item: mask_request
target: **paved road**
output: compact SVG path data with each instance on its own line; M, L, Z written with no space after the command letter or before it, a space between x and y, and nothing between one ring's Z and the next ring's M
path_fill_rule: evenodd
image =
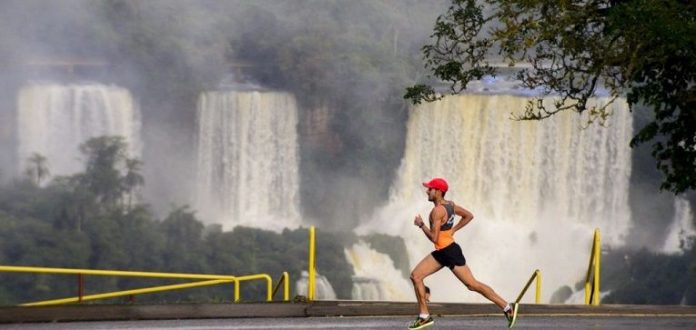
M185 320L155 320L100 322L33 323L19 324L0 324L0 329L5 330L51 329L64 330L101 329L186 330L217 330L240 329L245 330L270 329L405 329L411 318L400 316L398 317L341 317L253 318ZM680 329L696 329L696 317L692 316L579 316L521 316L515 329ZM506 329L506 324L503 317L450 316L436 318L435 325L428 329Z

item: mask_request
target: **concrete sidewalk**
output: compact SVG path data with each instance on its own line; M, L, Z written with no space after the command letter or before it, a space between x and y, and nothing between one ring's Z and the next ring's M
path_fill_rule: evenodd
M0 307L0 323L49 322L84 321L143 320L189 319L213 318L308 317L341 316L395 316L416 314L416 302L375 302L353 301L317 301L310 303L292 303L288 302L219 304L115 305L70 305L47 307ZM669 316L696 317L696 306L650 305L603 305L597 306L571 305L521 304L520 314L531 316ZM433 315L499 316L501 312L492 304L484 304L430 303L430 308Z

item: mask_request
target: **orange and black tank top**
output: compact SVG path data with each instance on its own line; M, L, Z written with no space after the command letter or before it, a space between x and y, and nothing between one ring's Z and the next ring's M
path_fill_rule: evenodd
M447 213L447 218L446 222L441 225L439 234L435 243L436 250L442 249L448 246L454 242L453 233L454 220L456 215L454 209L454 203L448 202L442 206L446 207L445 208Z

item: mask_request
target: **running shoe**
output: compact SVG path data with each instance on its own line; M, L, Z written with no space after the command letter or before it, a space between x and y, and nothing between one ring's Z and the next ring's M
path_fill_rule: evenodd
M504 312L504 314L508 322L508 328L512 328L514 325L516 321L518 315L519 305L518 303L512 303L510 304L511 308L508 312Z
M418 316L415 321L410 324L408 328L413 330L425 328L434 324L434 319L430 316L426 319L424 319L419 316Z

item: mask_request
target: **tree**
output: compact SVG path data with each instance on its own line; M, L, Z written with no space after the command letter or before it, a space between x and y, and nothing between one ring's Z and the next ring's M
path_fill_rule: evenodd
M43 179L49 176L50 172L47 165L47 158L39 153L33 153L31 157L28 158L29 164L25 172L32 182L38 186L40 186Z
M87 157L86 164L86 169L84 173L78 176L79 185L93 196L94 200L99 204L102 204L108 208L114 208L122 197L124 192L123 181L119 168L127 158L126 153L126 143L123 137L117 136L102 136L89 139L80 146L80 151Z
M165 240L162 258L163 264L167 266L167 271L173 271L204 272L209 271L206 261L202 256L206 252L203 243L203 239L204 225L196 219L195 212L190 210L187 205L173 209L165 219L161 222L157 228L159 232L163 233Z
M636 133L630 143L632 147L649 141L659 170L665 175L661 188L678 194L696 188L696 3L686 0L601 0L579 1L535 0L484 0L483 5L474 0L453 0L450 9L437 19L432 37L434 42L422 48L426 66L438 80L446 82L452 94L463 91L469 82L497 72L488 62L491 56L498 56L510 66L524 61L531 66L518 72L517 77L525 87L543 90L542 95L531 100L524 111L512 117L518 120L542 120L562 111L571 110L587 116L589 122L603 123L610 115L607 106L589 106L588 101L600 89L607 89L613 99L625 96L632 111L645 105L654 112L654 119ZM408 88L404 97L416 104L441 98L432 85L438 81L432 81L427 84L418 84ZM542 103L541 98L549 95L558 95L558 100L551 107Z
M133 196L136 192L136 188L143 186L145 182L144 178L140 172L141 167L142 163L139 159L133 158L129 158L125 160L126 173L123 178L123 183L125 192L127 195L127 209L131 210Z

